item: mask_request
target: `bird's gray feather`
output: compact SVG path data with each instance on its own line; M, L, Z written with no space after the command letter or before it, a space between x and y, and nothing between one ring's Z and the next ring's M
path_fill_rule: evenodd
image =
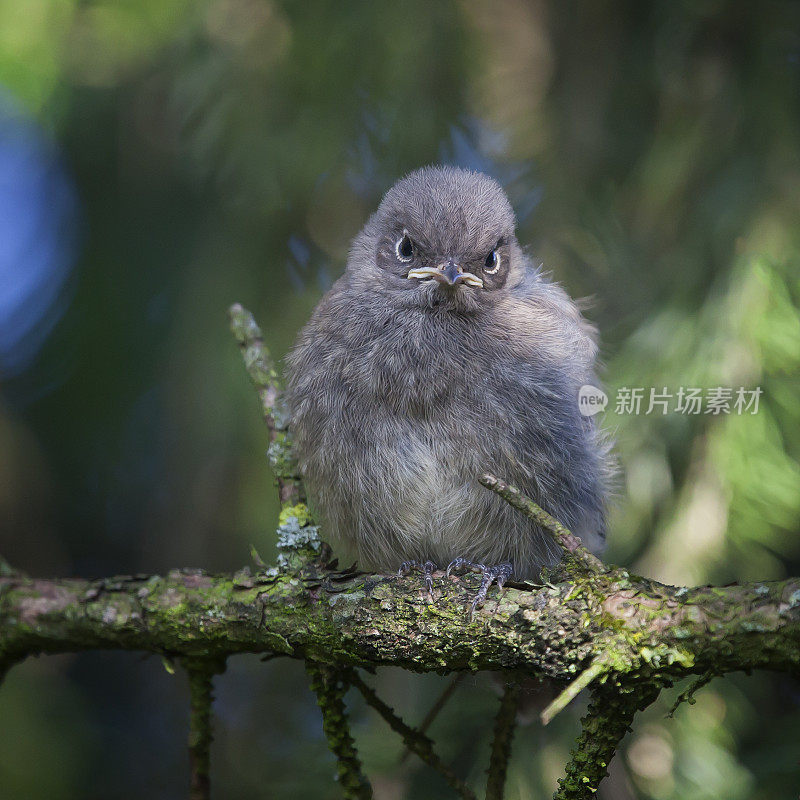
M540 274L523 254L514 237L514 215L500 186L484 175L448 168L427 168L411 174L393 187L353 244L346 271L318 305L289 358L288 400L295 448L312 505L330 541L356 551L363 568L394 569L403 559L430 560L444 566L457 556L484 563L513 562L516 577L535 577L542 566L553 564L559 554L548 535L476 481L487 470L515 484L598 552L604 539L604 499L611 465L608 447L591 418L580 416L577 399L580 385L594 382L595 334L563 290ZM503 240L504 274L487 280L485 289L463 286L451 291L434 282L408 280L408 266L397 262L394 246L402 231L408 231L424 260L457 257L466 270L477 271L489 251Z

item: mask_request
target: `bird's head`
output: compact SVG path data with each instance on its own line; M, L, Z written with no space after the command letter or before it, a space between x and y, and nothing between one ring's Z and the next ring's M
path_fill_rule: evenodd
M426 167L411 173L396 183L386 194L377 210L354 243L348 266L351 276L364 289L380 290L381 295L391 294L403 305L417 305L465 311L476 310L491 303L495 292L520 279L523 258L515 237L515 218L507 197L497 182L484 174L451 167Z

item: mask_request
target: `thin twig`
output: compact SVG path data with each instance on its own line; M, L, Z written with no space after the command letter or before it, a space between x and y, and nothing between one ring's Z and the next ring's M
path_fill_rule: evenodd
M519 705L520 685L517 681L506 683L496 718L487 781L486 800L502 800L506 781L507 769L511 751L511 746L517 723L517 712Z
M694 695L698 690L708 684L715 676L713 672L708 671L693 682L685 691L679 694L674 704L666 716L672 718L680 705L685 702L692 706L696 702Z
M408 726L391 708L378 697L372 688L366 684L354 670L349 677L349 681L361 693L365 700L401 737L407 748L427 764L439 772L453 789L465 800L477 800L476 796L472 791L436 754L433 749L433 743L431 739Z
M604 573L608 570L601 560L592 554L585 548L580 539L573 534L553 517L520 491L517 487L508 484L493 475L486 473L479 478L480 484L493 491L526 516L551 533L556 543L570 556L587 571L595 573Z
M184 659L183 663L188 675L190 694L190 720L188 746L191 774L189 800L210 800L210 748L213 738L212 724L213 676L224 670L224 662Z
M279 431L286 429L285 420L280 419L280 414L276 414L277 404L281 389L281 381L270 353L263 341L263 335L252 314L240 304L236 303L229 308L230 329L238 341L249 377L257 390L261 401L262 412L270 432L271 438Z
M560 693L541 713L541 722L546 725L561 711L599 676L608 671L610 667L605 655L601 654L593 661L589 667L585 670Z
M433 705L417 729L418 733L425 734L433 722L449 700L459 685L463 680L466 674L462 672L455 675ZM398 762L402 765L406 761L410 751L406 749Z
M309 660L306 665L312 688L316 695L323 717L323 727L328 743L329 748L337 758L337 766L339 783L347 800L372 800L372 788L363 773L359 757L350 730L344 703L344 696L347 690L349 679L346 683L341 672L329 666Z
M628 731L637 711L645 709L658 697L660 686L650 683L636 686L626 691L616 686L606 684L595 689L586 716L581 720L582 730L566 767L565 776L559 780L559 787L554 796L554 800L595 800L599 783L606 777L609 764L622 740Z
M230 328L238 342L247 372L258 393L263 416L268 428L270 441L269 454L270 462L276 477L281 503L285 506L304 501L304 490L293 458L288 431L288 415L282 403L282 382L268 349L264 344L262 332L249 311L238 303L229 307Z

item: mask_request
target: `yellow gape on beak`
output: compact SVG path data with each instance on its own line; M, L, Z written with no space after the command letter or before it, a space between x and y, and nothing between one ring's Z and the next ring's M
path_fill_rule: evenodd
M406 277L410 279L432 279L448 286L455 286L461 283L474 287L483 288L484 284L482 279L472 273L464 272L459 265L451 259L440 264L436 267L424 267L410 270Z

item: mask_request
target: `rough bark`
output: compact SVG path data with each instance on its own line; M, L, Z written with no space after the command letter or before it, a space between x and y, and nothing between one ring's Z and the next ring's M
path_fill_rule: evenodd
M732 671L764 668L793 672L800 668L800 579L720 587L676 588L631 575L620 569L543 586L512 586L492 595L470 623L464 614L466 590L461 580L437 575L431 604L421 578L328 571L312 562L297 573L271 571L253 574L246 568L232 575L209 575L195 570L175 570L164 576L126 576L101 580L37 579L19 575L0 578L0 663L17 661L31 654L98 649L140 650L172 656L221 658L245 652L266 653L359 667L400 666L417 671L514 670L570 682L599 657L608 663L607 672L635 683L659 676L677 679L693 673L719 675Z

